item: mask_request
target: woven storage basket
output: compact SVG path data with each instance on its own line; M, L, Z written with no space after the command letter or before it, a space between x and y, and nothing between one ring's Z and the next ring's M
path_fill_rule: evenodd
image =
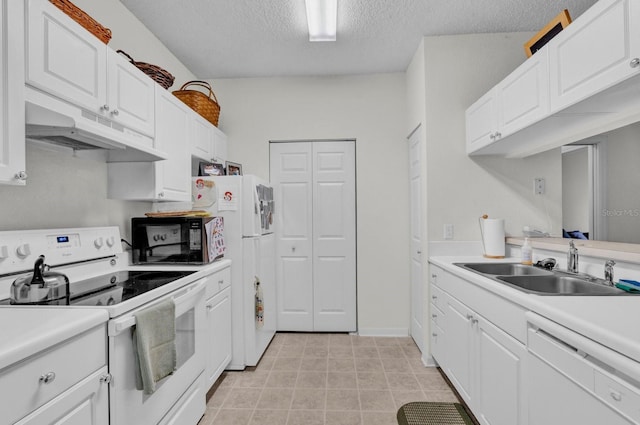
M54 5L60 9L80 25L106 44L108 44L112 36L111 30L103 26L78 7L68 0L48 0Z
M158 66L142 62L137 62L129 55L125 52L121 50L117 50L117 53L121 54L125 56L129 59L131 63L155 81L160 85L166 89L168 89L173 84L174 80L174 76L167 71L163 69Z
M208 121L217 127L220 113L220 107L211 87L207 82L194 80L186 83L178 90L173 92L173 94ZM202 87L208 90L208 95L198 90L185 90L186 87L191 85Z

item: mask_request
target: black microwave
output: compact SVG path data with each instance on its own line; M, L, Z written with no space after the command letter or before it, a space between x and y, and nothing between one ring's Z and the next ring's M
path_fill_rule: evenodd
M223 217L133 217L131 223L132 234L133 264L206 264L224 256L225 247L223 233Z

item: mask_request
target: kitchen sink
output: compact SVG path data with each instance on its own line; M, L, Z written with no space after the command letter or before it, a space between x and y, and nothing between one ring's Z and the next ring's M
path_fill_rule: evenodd
M497 280L504 282L517 288L529 292L542 294L565 295L623 295L627 293L617 288L587 281L580 278L569 276L552 275L522 276L498 276Z
M540 268L534 267L530 265L526 265L515 263L468 263L464 264L456 264L462 267L479 273L493 275L553 275L553 272Z
M495 281L528 293L540 295L582 295L586 296L593 295L603 296L610 295L632 295L615 287L603 285L602 280L586 275L574 275L558 270L549 270L538 267L516 263L455 263L456 266L466 269L489 278Z

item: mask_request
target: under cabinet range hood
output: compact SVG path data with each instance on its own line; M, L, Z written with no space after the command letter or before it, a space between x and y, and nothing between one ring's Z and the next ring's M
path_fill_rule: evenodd
M153 148L153 138L132 131L117 123L41 92L26 85L25 89L26 139L49 143L78 151L99 150L107 150L107 162L150 162L167 159L166 154Z

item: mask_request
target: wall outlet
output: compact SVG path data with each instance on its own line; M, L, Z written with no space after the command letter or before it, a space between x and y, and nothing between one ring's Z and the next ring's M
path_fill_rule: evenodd
M454 233L454 225L452 224L444 224L444 227L443 236L445 240L449 240L453 239Z
M539 195L541 195L545 193L545 179L543 178L534 178L534 194Z

